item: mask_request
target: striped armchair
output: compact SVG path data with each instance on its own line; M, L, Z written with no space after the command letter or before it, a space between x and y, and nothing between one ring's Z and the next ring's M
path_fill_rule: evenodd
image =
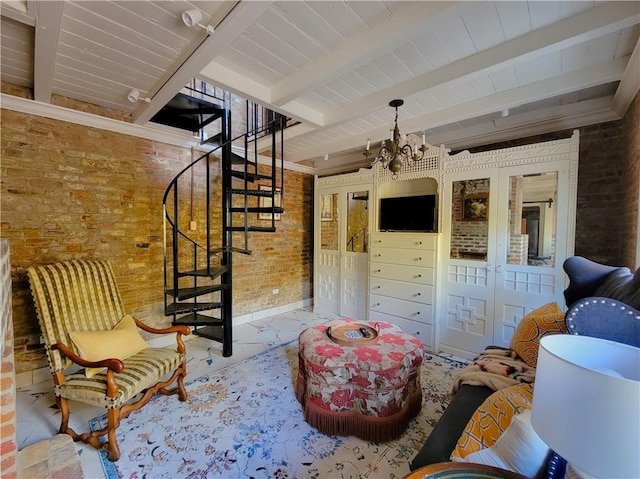
M117 349L123 338L110 332L125 322L125 312L112 269L108 261L76 260L28 268L28 275L55 387L56 400L61 412L60 432L65 433L98 449L106 450L111 461L116 461L121 457L115 433L120 420L146 404L155 393L178 394L180 402L188 399L184 384L186 372L185 346L181 336L191 334L188 326L176 326L164 329L154 329L128 316L133 332L145 348L129 356L122 354L123 360L117 357L90 358L76 342L78 335L96 332L102 349L106 344ZM107 409L107 428L97 431L79 434L69 427L69 399L100 407ZM135 326L150 333L176 333L176 348L149 348L140 337ZM93 376L81 368L99 368ZM167 389L175 380L178 384L171 390ZM107 434L107 442L101 442L99 438ZM161 379L171 373L167 380ZM141 393L141 397L131 402Z

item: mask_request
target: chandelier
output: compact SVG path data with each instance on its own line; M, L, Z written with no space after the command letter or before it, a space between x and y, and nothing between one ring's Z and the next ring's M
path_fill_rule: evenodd
M370 150L370 140L368 139L365 151L362 153L371 166L380 161L384 167L389 169L392 173L392 178L396 179L404 164L410 160L418 161L423 159L428 148L426 144L424 131L422 138L422 144L419 148L416 142L408 143L400 134L397 122L398 116L398 108L405 103L401 98L390 101L389 106L395 108L395 124L391 132L389 140L384 140L378 154L372 158L373 154ZM405 145L400 145L402 141Z

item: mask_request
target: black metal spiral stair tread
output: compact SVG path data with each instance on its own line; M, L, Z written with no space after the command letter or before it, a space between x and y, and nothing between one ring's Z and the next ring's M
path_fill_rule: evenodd
M252 189L231 189L231 193L237 195L257 196L260 197L273 197L274 193L271 189L264 190Z
M229 209L233 213L244 213L245 211L249 213L260 213L273 214L271 213L280 214L285 210L281 207L249 207L245 209L244 207L234 207Z
M228 286L225 284L217 284L215 285L201 286L197 287L181 288L177 290L169 289L165 293L181 301L184 300L194 298L202 295L207 294L225 289Z
M246 228L243 226L236 226L234 227L230 227L224 228L228 231L237 232L245 232L243 231L252 232L275 232L277 228L273 227L267 227L247 226Z
M194 132L198 131L203 127L221 117L224 112L224 109L214 104L182 93L178 93L159 111L151 118L152 122L158 123Z
M219 266L215 267L212 267L208 269L204 268L205 269L194 270L190 271L178 272L178 277L185 277L194 276L209 277L213 279L218 277L227 271L226 266Z
M218 302L204 302L202 303L174 303L167 305L165 311L165 315L168 316L174 314L193 313L193 312L210 310L213 309L219 309L222 307L222 303Z
M222 326L223 322L222 319L193 312L180 317L176 318L173 324L176 325L199 326L208 326L206 325Z
M223 341L223 325L222 324L218 325L211 325L204 327L199 328L193 331L194 334L209 339L221 342Z

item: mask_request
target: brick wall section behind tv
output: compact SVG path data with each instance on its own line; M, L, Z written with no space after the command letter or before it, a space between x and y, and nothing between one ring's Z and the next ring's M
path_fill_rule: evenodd
M40 334L26 275L29 266L70 259L93 258L106 259L112 262L126 309L151 325L166 326L171 321L162 314L163 286L162 232L162 196L168 183L191 159L191 150L140 138L2 109L1 222L2 237L10 241L12 254L14 330L17 373L47 366L43 350L39 343ZM251 256L236 255L234 274L234 316L250 313L312 298L312 176L304 173L286 171L285 176L284 216L277 223L277 233L252 235L250 239ZM271 294L276 287L280 294Z
M622 120L587 126L580 128L580 138L576 227L575 254L606 264L627 266L636 269L635 247L638 230L638 192L640 177L640 119L639 94L634 101ZM572 130L556 132L469 149L474 152L504 148L571 137Z

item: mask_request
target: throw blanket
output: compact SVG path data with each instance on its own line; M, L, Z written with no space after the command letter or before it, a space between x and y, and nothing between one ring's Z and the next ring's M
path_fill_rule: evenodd
M515 352L509 349L486 349L479 354L470 365L466 366L457 376L454 381L452 393L454 393L464 384L487 386L496 391L506 387L521 383L533 383L535 379L535 368L529 366L517 356Z

